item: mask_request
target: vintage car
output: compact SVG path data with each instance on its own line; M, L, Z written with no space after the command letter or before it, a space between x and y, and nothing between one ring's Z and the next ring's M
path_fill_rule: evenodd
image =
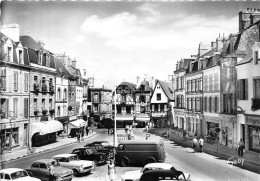
M110 158L112 155L112 150L106 148L105 149L102 145L98 144L89 143L84 146L85 147L93 148L98 152L104 153Z
M169 181L180 180L185 181L190 179L184 179L180 177L184 177L183 172L175 170L150 170L148 171L143 173L140 179L140 181Z
M177 171L171 164L165 163L150 163L146 165L140 170L129 171L122 175L121 177L121 181L139 181L142 174L150 170L164 170ZM183 173L183 175L179 177L184 180L189 180L190 178L190 174L186 173Z
M112 145L107 141L94 141L96 142L92 142L92 144L97 144L103 146L103 148L111 150L114 149L114 146Z
M18 168L8 168L0 170L0 180L3 181L8 181L12 180L19 181L40 181L40 179L32 177L31 174L26 171L26 170Z
M49 159L41 159L33 162L30 169L26 169L26 171L31 172L34 177L38 178L42 181L47 181L51 178L56 181L71 181L73 176L73 171L70 169L60 166L59 162L55 161L57 160ZM52 163L54 166L54 175L51 177L50 176L50 171L49 167Z
M108 157L105 153L99 152L97 152L94 148L88 147L83 147L81 148L77 148L72 151L72 154L77 154L78 158L81 160L89 160L94 161L95 165L98 165L106 163L108 161Z
M93 170L95 169L95 165L93 161L81 160L79 160L77 155L75 154L60 154L55 156L54 155L53 159L58 161L61 166L68 168L73 170L75 176L77 176L84 173L89 173Z

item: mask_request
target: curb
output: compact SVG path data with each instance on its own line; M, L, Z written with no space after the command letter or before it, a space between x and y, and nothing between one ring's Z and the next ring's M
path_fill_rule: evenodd
M15 157L12 158L4 161L0 162L0 169L3 169L4 168L4 164L8 162L12 161L26 157L30 156L34 156L48 151L63 147L76 143L77 143L77 140L75 140L75 141L61 145L58 146L54 148L50 148L45 150L40 151L30 154L27 153L21 156ZM94 133L90 135L86 138L84 140L89 138L97 134L97 132L94 132Z

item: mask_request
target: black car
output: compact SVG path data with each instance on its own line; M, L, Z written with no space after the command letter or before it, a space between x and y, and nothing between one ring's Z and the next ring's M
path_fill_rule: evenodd
M82 160L89 160L94 161L95 165L100 165L106 163L108 161L108 157L105 153L99 152L97 152L94 148L88 147L81 147L83 148L78 148L73 150L72 153L73 154L77 154L79 159Z
M106 148L105 149L102 145L98 144L89 143L84 146L85 147L93 148L98 152L105 153L108 157L109 158L110 158L112 154L112 150Z
M100 145L104 148L106 149L113 150L115 147L112 145L107 141L94 141L96 142L92 142L92 144L96 144Z
M151 171L144 172L141 177L140 180L141 181L163 181L170 180L168 181L178 180L182 180L187 181L190 179L185 177L182 171L174 170L149 170ZM184 177L186 179L181 179Z

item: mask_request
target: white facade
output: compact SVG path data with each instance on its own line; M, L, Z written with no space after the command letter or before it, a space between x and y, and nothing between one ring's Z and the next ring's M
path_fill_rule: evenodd
M55 110L55 117L61 117L68 116L68 78L63 76L56 76L56 93Z

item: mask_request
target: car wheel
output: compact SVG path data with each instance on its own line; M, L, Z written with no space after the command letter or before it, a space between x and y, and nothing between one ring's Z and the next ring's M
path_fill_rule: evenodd
M79 174L78 170L74 169L73 170L74 176L79 176Z
M120 160L122 161L120 162L122 167L124 167L128 166L128 161L124 158Z
M153 158L149 158L146 160L146 164L150 163L154 163L155 161L155 159Z

